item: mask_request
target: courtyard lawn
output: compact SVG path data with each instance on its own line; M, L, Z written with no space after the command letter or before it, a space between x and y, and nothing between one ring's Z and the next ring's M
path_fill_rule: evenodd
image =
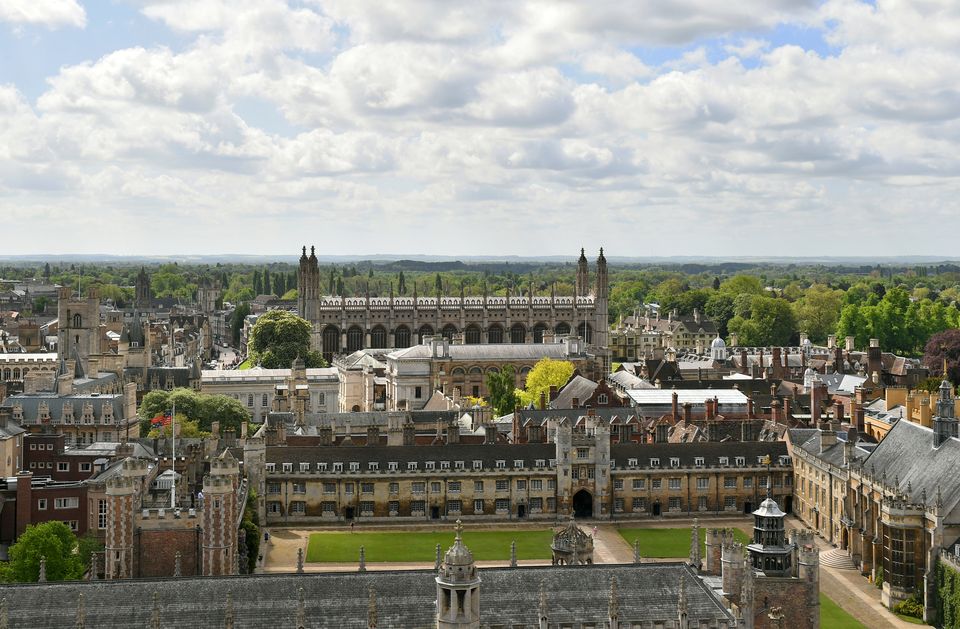
M690 548L690 528L621 528L617 531L632 548L635 540L639 539L640 557L659 558L680 558L689 556ZM748 536L738 529L733 529L736 541L745 544L750 542ZM699 533L702 546L706 536L706 529L701 527Z
M442 554L453 544L454 530L446 529L440 531L422 532L393 531L389 532L317 532L310 535L307 551L306 561L322 563L342 563L359 562L359 546L364 546L366 562L431 562L435 561L436 545L440 543ZM477 560L509 560L511 541L517 541L517 559L549 559L551 555L550 545L554 534L550 529L541 530L493 531L463 531L463 540Z
M820 626L824 628L835 629L865 629L867 628L839 606L831 599L824 594L820 592L820 604L821 608L820 617Z

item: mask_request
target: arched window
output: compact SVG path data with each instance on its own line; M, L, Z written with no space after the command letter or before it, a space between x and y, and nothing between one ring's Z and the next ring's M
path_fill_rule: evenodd
M364 332L359 326L351 326L347 332L347 352L353 352L363 348Z
M452 370L452 374L455 378L459 377L460 378L464 377L466 373L464 369L460 367L457 367Z
M254 400L252 392L251 394L248 394L247 403L248 407L253 407L254 405Z
M582 338L586 343L592 343L592 326L585 322L578 325L577 332L578 336Z
M339 330L336 326L328 325L323 329L322 336L322 344L324 357L328 359L334 354L339 353L340 349L340 334Z
M539 323L534 326L533 331L533 342L537 344L543 343L544 332L545 333L547 329L546 325L542 323Z
M504 342L504 331L502 326L498 324L492 324L488 329L488 343L493 344L499 344Z
M261 403L261 407L267 407L268 405L268 396L265 392L263 395L262 393Z
M13 380L19 380L21 376L19 367L15 367L13 370Z
M406 348L411 346L411 334L410 330L407 326L401 325L396 328L394 332L394 348Z
M371 348L375 348L379 349L387 347L387 333L385 327L378 325L371 330Z
M570 325L564 322L560 322L555 327L555 334L559 336L569 335L571 330Z
M510 342L515 344L524 343L526 342L526 330L524 326L520 323L516 323L511 327L510 332Z
M434 329L429 325L425 324L419 328L418 333L418 342L423 344L425 337L432 337L434 334Z
M453 324L446 324L442 329L441 334L444 338L448 340L452 340L454 335L458 334L458 329Z
M474 366L469 369L469 374L472 376L480 376L482 375L482 371L480 367Z
M10 380L11 378L11 371L8 367L3 370L3 379L6 380Z
M82 327L82 319L81 314L77 313L73 315L73 327L78 328Z
M470 324L465 329L464 340L465 344L481 344L481 332L479 327L473 324Z

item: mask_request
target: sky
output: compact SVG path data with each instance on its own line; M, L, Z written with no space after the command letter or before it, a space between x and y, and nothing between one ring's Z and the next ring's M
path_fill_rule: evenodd
M580 246L618 256L955 255L960 226L960 3L955 0L651 0L570 2L561 0L0 0L0 255L98 253L127 255L248 253L296 255L304 244L325 254L578 255Z

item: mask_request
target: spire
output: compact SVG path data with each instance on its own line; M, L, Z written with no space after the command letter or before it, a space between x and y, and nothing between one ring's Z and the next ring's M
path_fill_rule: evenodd
M701 560L701 554L698 518L694 518L693 525L691 531L691 537L689 563L696 570L700 570Z
M439 570L441 565L442 559L442 555L441 544L436 544L435 570Z
M232 597L232 592L228 591L226 599L226 605L224 621L224 629L234 629L234 613Z
M39 563L39 571L38 582L43 583L47 581L46 570L46 560L45 556L41 556Z
M150 625L150 629L162 629L160 614L160 608L158 600L158 594L155 590L152 597L152 609Z
M298 587L298 604L295 625L296 629L306 629L306 620L305 599L303 587Z
M510 553L510 568L517 568L517 559L516 544L515 540L511 542Z
M90 557L89 580L93 581L98 579L98 570L97 553L93 552L95 553L91 553Z
M182 577L182 568L181 564L182 562L182 558L181 551L177 550L175 554L174 563L174 577Z
M377 629L378 625L378 615L375 589L371 586L369 590L368 617L368 629Z
M359 549L359 565L358 572L366 572L365 557L365 548L361 545Z
M302 548L298 548L297 550L296 573L303 574L304 570L304 553Z
M585 296L589 293L589 273L587 260L585 255L585 251L582 247L580 257L578 260L578 264L576 278L576 283L575 287L576 291L575 298Z
M545 581L541 579L539 594L539 618L541 626L545 626L548 616L548 609L546 592L545 587Z
M82 593L78 595L75 628L78 629L85 629L86 625L85 618L85 609L84 596Z
M615 629L619 624L618 620L619 616L619 609L617 585L617 580L615 576L610 577L610 584L608 606L608 613L611 629Z
M641 556L640 552L639 539L635 539L633 547L633 563L637 564L641 563Z

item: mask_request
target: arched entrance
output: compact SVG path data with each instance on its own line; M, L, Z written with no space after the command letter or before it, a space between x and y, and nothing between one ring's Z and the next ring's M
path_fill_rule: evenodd
M849 541L848 532L847 527L843 526L841 533L841 549L846 550L848 549Z
M661 515L661 504L659 500L656 500L653 504L652 508L652 512L653 516L658 517Z
M573 503L574 516L578 518L585 518L592 517L593 513L593 499L591 494L586 489L582 489L573 496Z

